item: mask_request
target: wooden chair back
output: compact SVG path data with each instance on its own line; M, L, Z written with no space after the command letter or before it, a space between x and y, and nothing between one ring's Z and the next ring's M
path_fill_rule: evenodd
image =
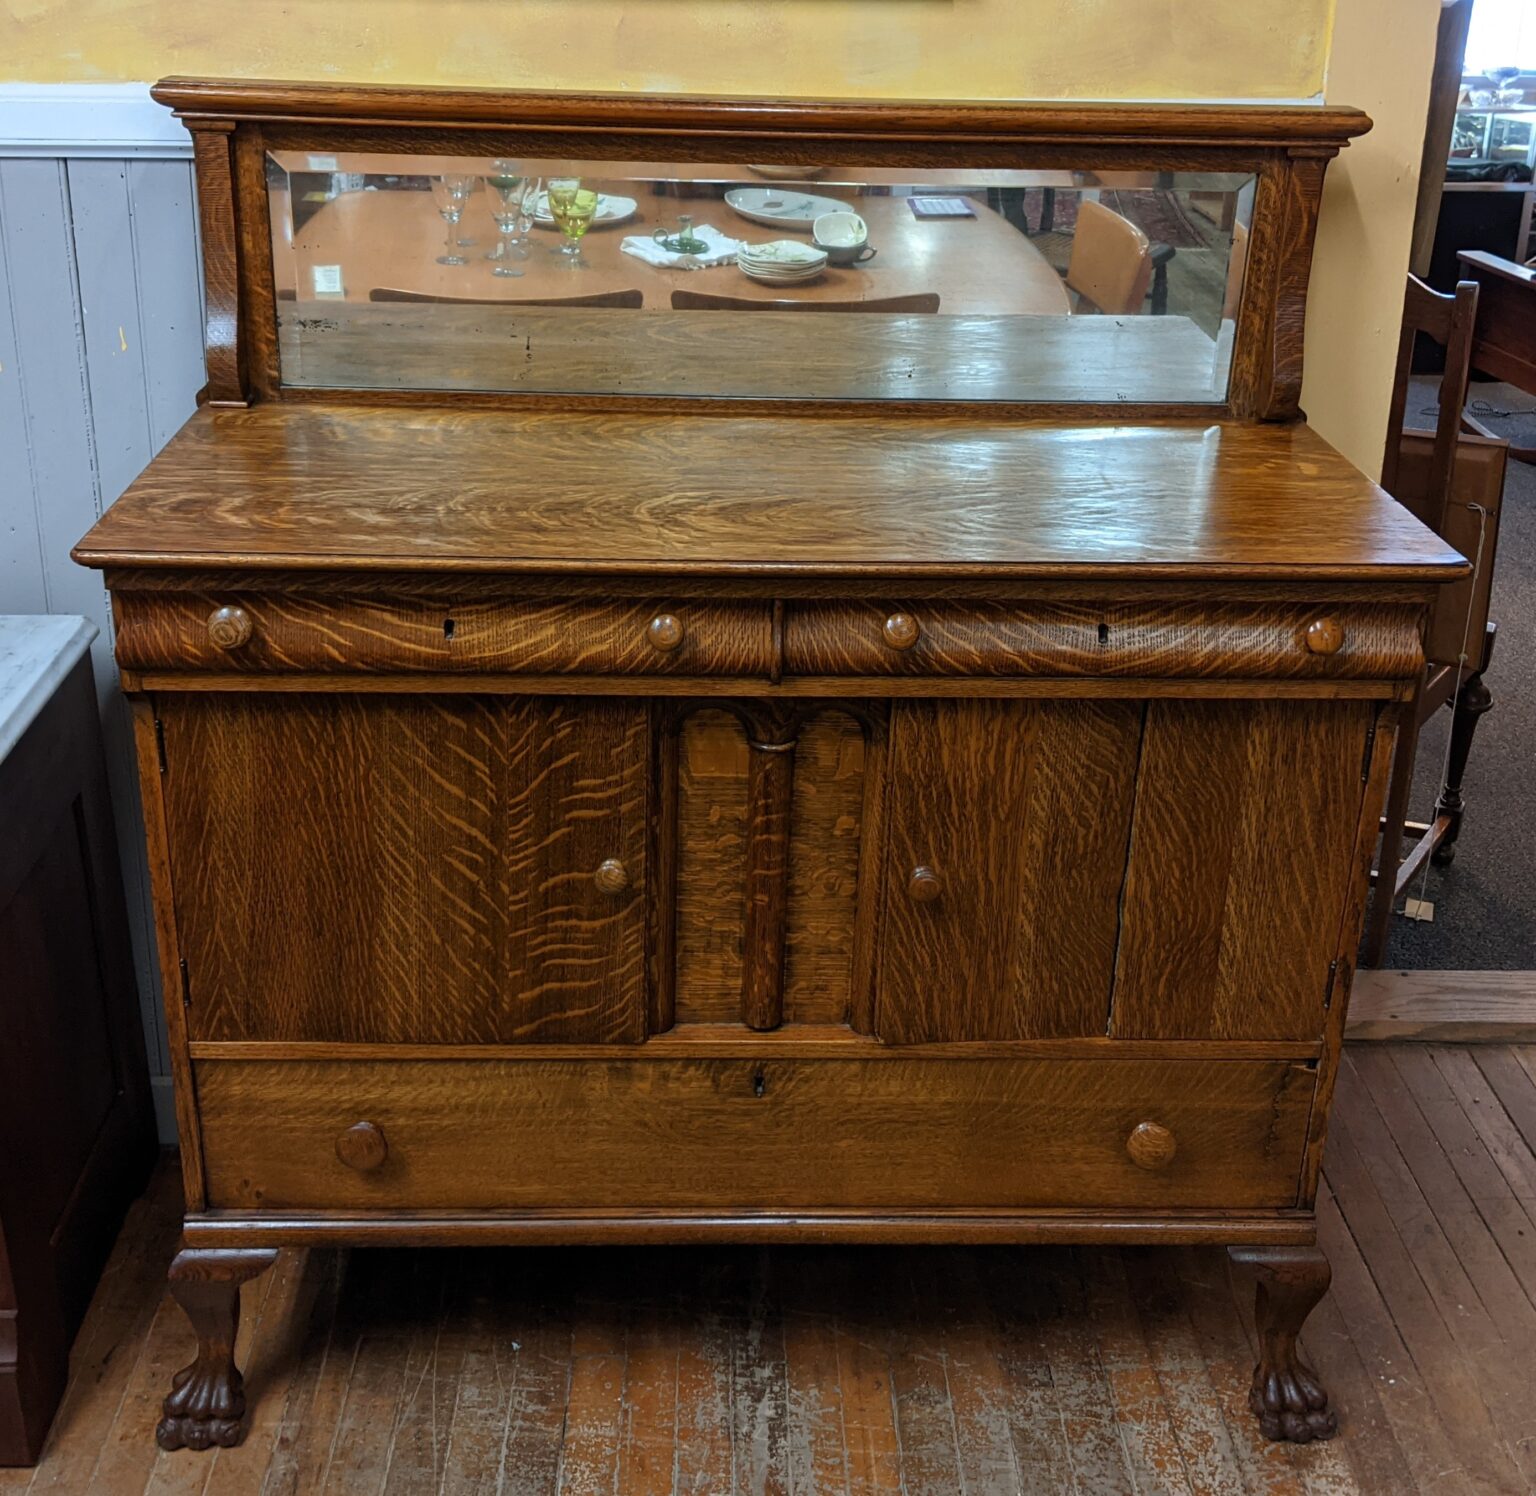
M1249 238L1248 228L1239 221L1234 221L1233 225L1221 315L1222 319L1236 319L1240 305L1245 272Z
M1421 518L1443 536L1469 380L1479 287L1472 281L1460 281L1454 294L1438 293L1413 275L1408 276L1381 478L1383 488L1400 498L1400 466L1414 347L1420 333L1444 347L1445 366L1439 390L1432 459L1425 489L1419 497Z
M603 307L639 309L643 304L643 293L639 288L559 297L503 298L451 297L376 286L369 291L369 302L524 307Z
M676 290L671 294L671 307L678 310L787 311L822 312L868 312L929 314L938 312L941 299L938 293L918 293L880 298L841 301L788 299L766 300L703 292Z
M1065 283L1100 312L1108 314L1134 314L1142 312L1153 274L1152 246L1146 234L1123 216L1090 199L1080 203Z

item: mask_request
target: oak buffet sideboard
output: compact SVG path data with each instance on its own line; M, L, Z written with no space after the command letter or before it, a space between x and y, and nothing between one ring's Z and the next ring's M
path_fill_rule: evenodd
M1425 603L1466 564L1311 432L1298 412L1305 291L1324 165L1368 120L1334 108L971 105L582 96L171 80L156 89L194 134L208 310L205 403L75 552L112 587L121 673L135 713L188 1209L171 1283L199 1338L157 1430L166 1448L236 1442L245 1404L232 1354L240 1286L287 1244L476 1244L719 1241L1221 1243L1257 1270L1261 1352L1250 1403L1270 1438L1328 1437L1336 1418L1295 1342L1329 1279L1312 1212L1392 734L1421 674ZM811 241L814 214L856 208L876 253L794 284L662 259L643 245L701 224L729 239Z

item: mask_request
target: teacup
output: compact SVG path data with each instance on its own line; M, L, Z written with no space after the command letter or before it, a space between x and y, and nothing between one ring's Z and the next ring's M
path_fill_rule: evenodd
M877 251L867 243L867 227L860 215L847 211L837 211L820 215L813 222L813 243L826 253L831 264L845 265L869 260Z

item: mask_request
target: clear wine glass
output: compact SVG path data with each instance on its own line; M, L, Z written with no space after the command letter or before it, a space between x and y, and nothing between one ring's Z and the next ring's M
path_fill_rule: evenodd
M467 202L473 181L471 177L457 174L437 176L431 179L434 202L447 227L447 239L445 253L437 258L437 263L444 265L466 265L468 261L458 252L459 244L457 230Z
M492 271L496 276L521 277L525 272L508 262L528 259L528 250L522 240L523 203L528 189L527 179L515 171L501 170L486 179L492 190L491 212L497 227L499 238L497 244L485 257L497 262ZM498 168L509 167L515 164L497 161Z

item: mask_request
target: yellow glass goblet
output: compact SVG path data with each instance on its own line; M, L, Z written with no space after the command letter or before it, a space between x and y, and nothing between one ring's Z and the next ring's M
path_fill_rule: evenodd
M597 211L599 196L596 190L583 187L577 178L557 178L550 181L547 195L550 213L564 238L560 252L566 256L573 268L582 264L580 241L592 224Z

